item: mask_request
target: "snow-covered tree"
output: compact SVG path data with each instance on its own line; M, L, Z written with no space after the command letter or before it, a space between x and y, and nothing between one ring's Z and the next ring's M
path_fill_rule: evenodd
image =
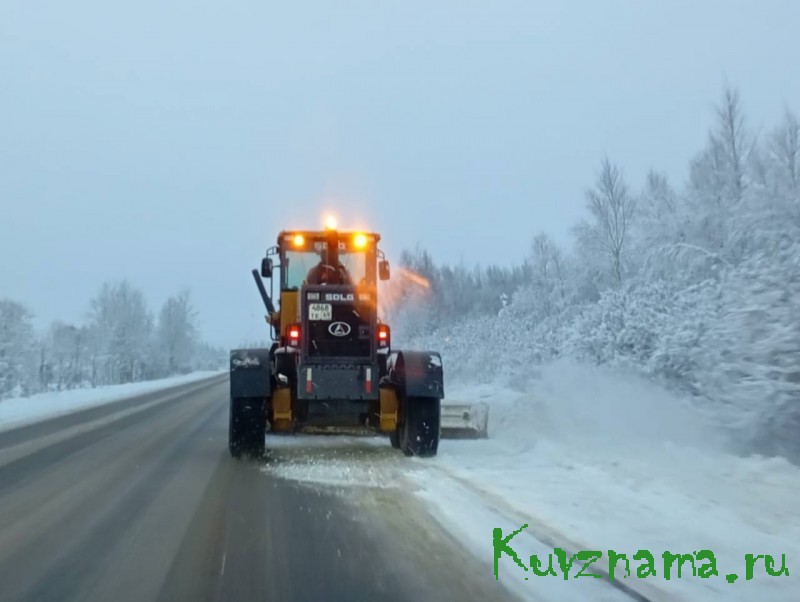
M718 142L721 153L723 171L722 175L726 195L734 205L742 201L747 184L746 165L753 146L753 140L746 127L738 90L730 87L726 87L723 94L723 99L716 109L717 123L716 131L711 133L711 138Z
M772 135L769 146L770 155L774 162L777 176L783 188L796 194L800 185L800 123L794 114L787 110L782 124L776 128Z
M765 200L764 205L770 213L769 225L771 230L779 229L784 232L790 231L795 236L800 230L800 123L794 114L787 110L782 123L772 133L765 153L769 159L770 174L772 178L772 187L770 196Z
M163 305L159 315L156 338L158 351L163 363L163 367L169 375L189 370L197 342L196 312L192 308L189 291L183 291L179 295L169 298Z
M747 127L738 92L726 86L721 103L715 108L716 126L709 132L706 148L697 155L690 165L690 185L689 189L690 209L693 218L688 242L711 253L717 253L727 260L736 263L741 260L748 246L749 222L746 207L746 197L751 179L748 171L754 147L754 140Z
M193 369L198 370L225 370L228 366L229 354L227 349L219 346L215 346L203 341L198 341L196 345L192 362ZM247 344L238 346L244 348L253 347L260 348L269 347L272 342L260 341L252 345Z
M95 298L91 302L90 318L95 362L92 382L96 384L123 383L140 380L148 375L148 370L152 370L151 335L153 328L153 318L147 307L143 293L126 281L114 283L105 283Z
M684 201L673 188L664 174L651 170L648 174L644 188L637 200L637 217L633 233L635 253L633 254L637 265L637 271L646 271L645 276L660 278L669 278L674 275L674 264L669 257L675 253L675 244L685 244L688 219Z
M565 355L631 368L689 393L731 431L744 450L782 454L800 461L800 280L800 124L788 111L779 126L759 141L749 130L738 92L725 88L705 145L691 162L686 188L677 191L661 173L650 172L635 205L618 168L605 159L594 188L587 193L588 218L575 228L575 245L571 252L560 252L546 235L536 236L530 253L518 267L460 270L435 264L430 256L409 256L409 266L428 275L431 293L422 298L427 313L415 310L406 314L409 323L426 326L408 330L421 346L440 349L457 377L487 381L512 373L516 382L537 362ZM491 294L512 286L511 303L492 312ZM456 299L446 291L459 291Z
M540 232L533 239L529 256L525 264L526 268L526 278L514 296L515 310L525 310L535 322L553 317L560 313L568 302L569 291L567 265L564 253L546 233Z
M40 385L46 389L53 385L58 390L78 387L88 380L90 373L90 350L91 337L87 328L56 321L51 326L40 347Z
M630 245L631 233L636 204L625 183L620 168L604 158L594 189L587 191L587 206L592 220L583 222L575 229L585 253L590 256L602 257L614 285L620 285L624 277L629 259L627 255Z
M800 313L800 244L793 242L776 251L754 256L726 274L721 286L720 309L717 318L710 325L703 349L704 362L699 373L705 393L717 403L732 426L745 437L745 442L770 453L790 453L800 458L800 322L797 318Z
M34 333L31 321L31 315L23 305L10 299L0 299L0 397L18 394L27 394L32 386L32 376L31 372L35 342Z

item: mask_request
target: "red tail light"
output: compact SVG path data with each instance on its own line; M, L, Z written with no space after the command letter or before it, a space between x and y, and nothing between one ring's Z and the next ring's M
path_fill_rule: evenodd
M288 344L296 347L300 345L301 329L299 324L292 324L287 327L286 336L287 336Z
M380 348L389 347L391 335L389 326L382 323L378 325L377 335L378 337L378 347Z

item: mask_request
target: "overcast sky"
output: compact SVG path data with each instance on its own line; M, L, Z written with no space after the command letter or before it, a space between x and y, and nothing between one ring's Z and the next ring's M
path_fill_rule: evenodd
M800 3L794 0L469 2L464 0L411 2L220 2L141 0L134 2L1 0L0 19L0 295L26 303L42 327L54 319L84 321L89 300L103 281L125 278L144 289L154 309L179 288L190 286L205 335L213 342L229 346L265 336L260 301L249 274L282 227L318 227L324 210L335 210L344 226L366 225L381 232L390 258L418 244L446 262L519 263L534 232L544 229L566 244L603 154L622 165L631 186L638 187L651 166L663 170L679 185L685 178L687 162L702 145L724 82L737 85L754 128L771 128L787 106L800 111L797 34L800 27Z

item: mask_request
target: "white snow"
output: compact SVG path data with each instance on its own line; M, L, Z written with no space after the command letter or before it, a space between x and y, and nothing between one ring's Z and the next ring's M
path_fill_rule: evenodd
M477 494L477 502L493 509L517 528L527 521L530 530L568 549L614 550L630 557L640 549L652 550L659 571L657 577L625 579L626 584L658 600L653 588L672 600L795 600L800 590L800 469L781 459L739 458L725 452L712 425L682 400L643 380L598 368L562 362L545 367L533 388L525 392L487 386L450 391L447 397L460 400L479 399L490 404L489 441L443 441L429 471L410 472L441 514L447 498L446 475ZM716 555L719 578L675 577L668 581L662 578L662 552L688 553L708 548ZM753 581L744 581L746 553L774 555L779 567L781 554L786 554L790 576L769 577L759 563ZM465 525L463 538L490 542L492 525L467 520L472 508L462 502L449 509L450 521ZM506 556L501 563L508 572L524 573ZM523 543L518 551L524 559L534 552ZM737 573L740 580L728 585L725 574Z
M211 371L201 371L185 375L150 381L100 387L93 389L78 389L44 393L31 396L0 400L0 431L7 430L46 419L105 404L178 385L202 380L222 373Z
M715 426L684 400L640 378L600 368L561 362L543 367L537 379L520 390L498 385L450 387L448 401L482 401L490 404L489 440L442 440L437 458L408 460L381 438L325 437L273 438L270 444L277 457L264 470L285 478L355 491L360 487L394 487L401 496L410 491L426 502L443 527L486 564L487 578L492 578L492 529L500 526L505 535L527 523L529 527L513 541L524 562L534 553L545 559L556 545L572 552L590 549L623 553L631 560L632 577L621 580L622 565L617 566L617 580L651 600L732 601L795 601L800 591L800 468L780 459L737 457L725 451ZM539 577L523 571L505 554L499 562L500 581L524 599L594 600L620 599L620 591L586 578L564 582L562 577ZM705 579L688 575L663 579L663 552L690 553L706 549L715 554L719 576ZM766 576L763 561L757 565L753 581L745 581L746 553L772 555L780 568L781 554L786 554L789 576ZM658 576L638 579L633 555L642 548L653 552ZM724 577L737 572L739 580L730 585Z
M403 458L390 448L387 439L382 437L368 437L309 435L288 436L268 435L270 453L279 457L279 461L266 464L264 470L279 477L300 482L334 486L339 488L358 487L389 488L398 485L394 477Z
M589 600L593 602L630 601L629 597L605 583L599 583L590 578L564 580L562 576L542 578L531 574L516 566L511 558L505 556L498 562L498 572L495 578L492 536L493 528L500 528L504 537L519 529L524 523L498 509L497 505L468 484L450 478L436 470L414 470L412 481L420 487L416 494L430 505L431 512L445 529L477 557L485 561L485 572L484 579L497 581L522 599L535 601L550 600L582 602ZM552 547L532 535L531 531L527 530L522 532L512 540L511 545L519 554L520 560L527 564L531 554L535 554L546 563L548 554L552 552Z

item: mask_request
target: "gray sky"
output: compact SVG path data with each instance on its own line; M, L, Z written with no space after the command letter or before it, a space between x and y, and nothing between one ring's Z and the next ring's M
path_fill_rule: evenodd
M260 303L249 273L282 226L317 227L326 208L338 213L342 225L365 225L382 232L390 258L418 243L446 262L517 264L536 230L545 230L566 243L603 154L622 165L631 186L637 187L651 166L666 171L677 185L685 179L688 159L702 146L715 103L726 80L739 87L753 127L771 128L787 106L800 111L797 41L800 1L671 1L475 2L460 0L413 2L219 2L138 0L134 2L2 0L0 20L0 295L26 303L42 326L56 318L80 322L101 282L124 277L143 288L155 310L169 294L189 285L207 338L224 346L266 336Z

